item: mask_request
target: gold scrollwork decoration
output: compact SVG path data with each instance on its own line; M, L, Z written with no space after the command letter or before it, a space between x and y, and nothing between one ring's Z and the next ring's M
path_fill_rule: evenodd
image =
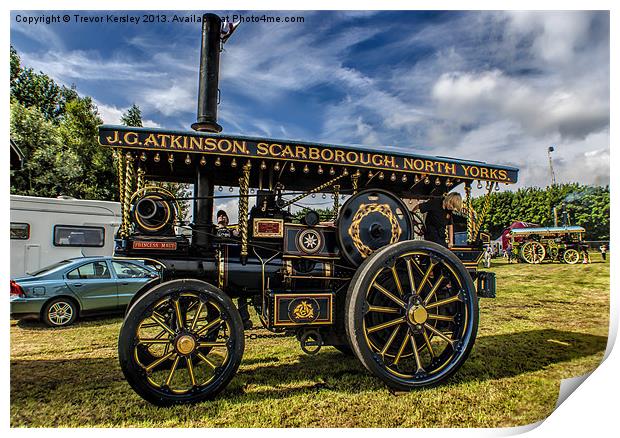
M292 313L296 319L301 320L307 320L314 319L315 315L314 311L314 307L309 303L307 301L303 300L294 308Z
M374 251L362 241L360 235L360 225L363 218L372 213L379 213L386 217L390 221L391 227L391 233L390 244L398 242L402 233L402 230L395 215L388 204L361 204L354 216L351 224L348 230L348 234L352 239L354 245L364 259L367 257Z

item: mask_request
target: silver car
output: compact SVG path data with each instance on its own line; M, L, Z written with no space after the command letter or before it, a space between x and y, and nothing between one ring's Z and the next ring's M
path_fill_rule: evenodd
M53 327L67 326L75 322L78 317L93 313L99 313L119 311L127 306L136 292L150 282L156 283L160 277L158 271L135 260L124 260L98 256L65 260L34 272L29 275L11 280L11 317L17 319L34 317Z

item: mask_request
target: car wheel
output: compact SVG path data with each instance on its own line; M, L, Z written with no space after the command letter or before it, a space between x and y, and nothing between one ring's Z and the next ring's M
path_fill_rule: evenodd
M47 303L43 311L43 322L51 327L61 327L68 326L74 323L77 317L78 312L78 308L76 304L73 300L66 298L57 298Z

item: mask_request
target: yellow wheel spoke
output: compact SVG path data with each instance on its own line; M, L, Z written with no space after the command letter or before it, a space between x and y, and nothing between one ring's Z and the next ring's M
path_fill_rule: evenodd
M453 346L454 342L455 341L449 338L443 333L436 329L432 326L428 324L424 323L424 327L436 335L440 338L447 342L452 346Z
M402 343L396 356L394 360L393 365L397 365L400 359L407 344L408 340L408 336L406 335L405 335Z
M150 339L139 339L139 344L144 344L148 345L155 344L168 344L171 342L167 339L148 338Z
M379 324L367 329L367 333L371 333L399 324L404 323L405 321L405 317L401 317L384 323Z
M400 296L403 296L404 294L401 283L396 268L395 264L391 269L394 279L395 284L398 292Z
M418 350L417 343L416 343L414 335L409 335L411 342L415 359L417 368L415 373L423 372L425 371L423 367L422 366L421 361Z
M459 294L458 294L451 297L438 301L429 304L425 306L426 308L427 309L439 307L456 301L461 301Z
M146 367L146 371L149 372L157 366L165 361L175 354L175 352L171 352L167 354L156 360L148 366Z
M177 324L179 328L179 329L184 327L184 323L180 307L179 300L177 299L178 300L174 300L174 306L177 319Z
M423 304L426 306L430 301L435 294L438 289L445 278L443 274L442 274L437 281L433 286L431 290L424 300Z
M198 348L207 347L219 347L226 346L226 342L198 342L197 345Z
M169 387L173 377L174 373L175 372L177 367L180 360L180 356L177 356L174 361L169 374L165 382L165 385Z
M406 260L406 264L410 285L411 291L413 294L416 290L414 275L413 274L412 261L409 257Z
M424 272L423 271L416 261L414 259L410 258L412 264L416 269L420 275L424 276Z
M208 364L211 368L215 369L217 368L215 364L209 360L206 356L199 352L197 352L196 355L203 361Z
M432 319L442 321L454 322L454 316L441 315L437 314L428 313L427 317L429 318L427 319Z
M166 334L166 331L164 330L160 331L155 337L155 339L159 339L160 338Z
M400 311L400 309L391 307L375 306L370 305L368 309L369 312L390 313L394 313L398 314Z
M196 334L200 336L201 335L208 332L210 330L221 323L222 319L219 317L216 319L200 329Z
M202 301L201 301L198 308L193 320L191 324L190 330L194 330L195 327L197 323L201 312L204 305Z
M196 386L196 381L193 368L193 364L191 359L190 357L186 357L187 366L188 372L192 386Z
M170 334L174 335L175 333L172 329L165 324L165 318L160 314L154 311L150 318L163 328L164 330Z
M416 292L417 295L420 295L423 288L431 274L434 267L435 267L436 263L431 260L429 264L429 266L420 283Z
M380 353L383 357L393 342L398 333L400 329L400 325L395 328L384 346L380 352Z
M427 348L432 359L436 358L435 357L435 354L431 344L430 341L430 339L427 333L425 328L423 328L423 335L425 342Z
M397 304L401 307L404 308L406 307L405 302L383 287L376 282L375 283L374 281L373 286L387 297Z

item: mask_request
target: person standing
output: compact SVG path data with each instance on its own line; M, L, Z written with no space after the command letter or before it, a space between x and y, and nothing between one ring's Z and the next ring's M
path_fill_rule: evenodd
M453 213L462 210L462 198L460 194L455 192L450 192L445 197L435 196L426 202L416 205L411 212L418 210L422 213L426 213L425 224L425 240L434 242L446 247L448 246L446 236L446 228L451 229L453 226Z
M582 248L583 258L583 264L590 264L591 262L591 261L588 250L588 246L586 245L585 244Z
M603 261L607 261L606 260L607 247L606 244L604 244L600 246L600 249Z
M512 244L510 243L508 243L508 245L506 249L507 259L508 257L508 263L512 263Z
M490 268L491 266L492 250L490 246L487 246L484 253L484 264L485 268Z

